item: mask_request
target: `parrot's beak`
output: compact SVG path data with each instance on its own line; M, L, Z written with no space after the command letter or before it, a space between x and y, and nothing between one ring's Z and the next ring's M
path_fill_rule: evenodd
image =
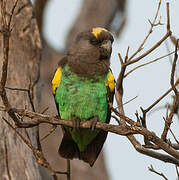
M111 53L112 48L112 44L110 40L109 40L105 42L101 45L101 48L105 49L109 52Z
M110 40L106 40L108 41L104 41L102 45L100 47L100 52L101 54L100 59L106 59L110 57L112 50L112 44Z

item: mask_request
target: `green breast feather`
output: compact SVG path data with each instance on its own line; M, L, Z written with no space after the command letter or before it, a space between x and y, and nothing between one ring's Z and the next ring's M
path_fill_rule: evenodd
M71 72L68 66L65 66L62 70L62 74L60 84L56 90L55 99L59 107L59 112L62 119L67 120L71 120L71 117L74 116L80 118L81 121L90 119L91 118L97 116L101 122L105 122L107 117L107 111L108 107L107 100L107 89L104 83L107 81L107 77L95 77L94 79L90 79L85 77L81 77ZM70 131L73 139L77 144L80 150L80 151L84 151L86 146L88 145L97 134L100 131L98 130L91 131L90 129L81 129L76 131L69 127L65 127L66 130Z

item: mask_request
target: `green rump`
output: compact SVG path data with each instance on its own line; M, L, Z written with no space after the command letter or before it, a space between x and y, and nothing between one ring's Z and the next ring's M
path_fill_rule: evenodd
M95 77L92 79L85 77L81 77L70 71L69 67L65 66L62 70L62 75L59 87L57 88L56 93L55 99L58 104L61 118L67 120L71 120L72 116L78 117L81 121L90 119L97 116L101 122L105 122L107 117L107 111L108 107L107 100L107 89L105 85L108 76L104 77ZM92 131L89 129L85 129L73 130L73 128L65 127L71 134L73 139L78 146L81 152L85 150L86 146L92 141L97 134L98 134L99 130Z

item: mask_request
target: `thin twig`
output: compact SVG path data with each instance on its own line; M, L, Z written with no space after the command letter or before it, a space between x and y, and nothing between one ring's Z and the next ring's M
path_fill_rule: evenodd
M137 62L141 59L148 55L149 54L154 50L158 48L172 33L170 29L170 20L169 7L169 3L167 3L167 31L165 35L152 47L144 53L135 59L132 60L133 57L131 56L128 61L128 62L124 64L127 65L133 64Z
M141 124L140 119L137 111L136 110L135 116L136 114L137 122L140 126Z
M155 24L156 20L158 16L161 4L161 0L160 0L158 5L157 9L153 22L150 23L151 26L148 33L139 47L136 52L132 54L128 61L130 61L142 50L144 45L149 37L153 30L153 28Z
M177 144L179 145L179 141L177 139L175 135L169 126L169 130L174 138Z
M171 133L177 144L179 145L179 141L177 139L175 135L168 124L167 120L164 118L163 118L165 122L168 129L166 130L169 130ZM166 140L166 135L165 138L164 140ZM161 138L162 138L162 137L161 136Z
M176 164L175 168L176 167L177 179L178 180L179 180L179 175L178 166Z
M120 107L119 109L122 114L124 111L122 104L123 104L122 100L123 96L123 84L124 76L126 68L125 64L124 66L124 61L121 56L119 52L118 56L119 54L119 58L121 63L121 70L118 77L116 85L116 90L115 97L119 108L120 105ZM128 51L128 49L126 54L127 56ZM123 123L122 120L121 123Z
M179 41L178 39L175 47L175 52L173 64L172 66L171 77L170 83L173 90L176 96L178 96L178 92L174 84L174 80L175 74L176 64L178 57L177 51L178 45L178 41Z
M58 125L53 125L49 132L43 137L39 140L42 141L45 139L56 130L57 126Z
M41 111L41 114L43 114L50 108L48 107L47 107Z
M111 117L115 119L118 124L120 125L120 120L115 116L111 115Z
M139 97L137 96L134 97L123 104L124 105L125 105L131 102L137 98Z
M154 103L144 110L146 113L148 112L157 104L165 97L174 89L171 88L169 89L161 96L157 99ZM177 80L175 84L176 87L179 83L179 80Z
M162 177L166 180L168 180L164 174L162 173L157 172L153 167L152 164L149 168L148 166L149 171L150 171Z
M128 72L124 75L124 79L126 77L133 72L138 69L145 66L153 63L168 56L169 56L175 52L175 51L172 52L167 54L163 56L157 58L153 60L146 63L142 64L138 66L137 66Z
M177 104L177 102L178 96L174 96L173 101L173 102L170 113L167 119L166 118L164 129L162 134L161 137L165 142L166 140L167 134L172 122L172 121L175 111Z

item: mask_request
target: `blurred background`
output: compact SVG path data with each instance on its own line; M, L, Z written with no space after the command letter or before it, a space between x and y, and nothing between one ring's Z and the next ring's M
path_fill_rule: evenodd
M129 56L137 49L147 34L150 28L150 24L148 19L153 20L158 6L159 1L153 1L149 0L143 1L138 0L120 1L116 4L112 0L107 3L103 3L102 8L105 11L99 11L99 1L93 1L96 5L96 9L91 5L86 11L86 15L83 11L83 17L87 16L93 16L85 23L92 25L94 18L108 19L109 22L98 20L97 24L108 28L113 34L115 38L113 46L113 52L111 60L111 67L116 79L120 71L120 62L118 56L119 52L124 58L128 46L130 47ZM85 21L81 16L81 20L78 15L82 12L81 7L86 8L82 0L61 1L57 0L49 0L45 6L43 18L43 25L41 29L43 41L43 46L41 78L41 86L44 90L41 105L41 110L53 102L53 97L49 96L50 82L57 63L63 53L68 49L69 43L76 33L85 29L88 25L83 26L79 23ZM156 170L165 174L168 179L176 179L177 175L174 165L164 163L141 154L137 153L126 137L110 133L104 146L104 153L106 168L102 167L98 168L98 163L91 169L93 176L90 174L89 180L97 173L101 174L96 179L103 179L103 176L111 180L128 179L150 179L157 180L162 178L150 172L147 168L152 164ZM141 68L135 71L125 78L124 83L124 103L137 96L134 100L124 106L126 116L135 119L135 115L136 109L141 116L140 107L147 108L170 87L170 81L171 65L170 58L173 59L173 56L162 59L154 63ZM178 9L179 5L179 1L165 1L163 0L159 14L162 25L154 27L153 32L144 47L143 52L147 50L164 36L166 32L166 2L170 2L170 9L171 31L175 37L179 37L179 23L178 21L179 13ZM164 125L164 118L166 112L165 105L171 102L172 93L171 93L159 103L148 116L148 128L153 131L160 136ZM168 38L167 45L165 42L151 54L140 61L138 65L155 59L161 56L165 55L174 50L174 46ZM50 137L43 141L44 150L50 158L52 153L56 153L60 142L59 133L59 128ZM74 171L79 171L79 178L73 178L79 180L81 171L88 172L88 167L81 165L79 161L75 160L71 162L73 166L77 165L81 167L80 171L72 167L72 178ZM177 137L179 134L179 124L176 117L171 127ZM59 156L48 160L54 164L62 161ZM44 126L40 128L43 137L49 127ZM110 14L112 10L116 12L108 18L105 13ZM135 136L142 143L143 139L139 136ZM51 109L48 113L54 113L56 110ZM49 87L46 86L46 81L49 81ZM117 124L113 119L110 123ZM50 62L50 66L48 62L52 59L57 59ZM134 68L133 64L128 70ZM173 136L169 137L173 140ZM49 148L49 141L51 144ZM90 2L88 0L86 4Z

